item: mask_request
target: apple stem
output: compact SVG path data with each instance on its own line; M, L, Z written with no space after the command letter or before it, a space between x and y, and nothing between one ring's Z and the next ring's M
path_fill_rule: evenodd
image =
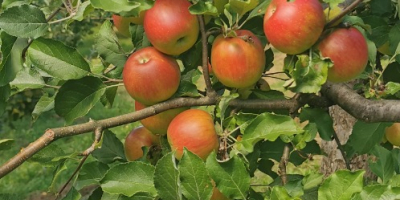
M358 6L362 1L363 3L363 0L355 0L354 2L344 9L343 10L342 12L330 21L325 25L325 29L329 28L334 24L348 13Z

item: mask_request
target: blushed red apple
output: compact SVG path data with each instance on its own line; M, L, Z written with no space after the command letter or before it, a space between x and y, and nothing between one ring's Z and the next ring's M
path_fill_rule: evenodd
M154 144L158 144L159 142L159 138L144 127L139 127L134 129L127 135L127 136L125 140L124 146L126 158L130 161L133 161L143 157L143 152L142 147L147 146L145 147L149 147Z
M125 17L114 14L112 17L114 25L117 29L120 34L126 37L130 37L129 27L130 23L142 25L143 23L145 11L142 12L141 11L138 17Z
M275 48L284 53L289 54L300 54L314 45L322 33L325 23L325 18L322 6L318 0L296 0L292 1L282 0L272 0L266 11L264 18L264 31L268 40Z
M225 37L221 34L213 42L211 53L211 64L213 73L223 85L235 88L245 88L253 85L261 78L263 70L264 70L266 61L263 47L259 39L251 32L247 30L237 30L236 33L237 37Z
M219 145L218 137L216 131L214 127L214 123L211 115L205 111L198 109L189 109L177 115L171 122L168 128L167 135L168 141L171 147L172 151L175 151L175 156L177 159L181 159L183 152L184 147L204 160L206 159L211 152L217 150Z
M178 64L175 59L158 51L153 47L146 47L134 52L128 59L125 64L123 71L123 79L124 85L127 91L135 100L147 105L151 105L168 99L177 91L180 81L180 70Z
M144 29L147 37L151 44L161 52L171 55L178 55L184 52L193 46L198 38L199 30L199 24L196 16L191 14L188 9L191 4L188 0L157 0L152 8L147 11L144 18Z

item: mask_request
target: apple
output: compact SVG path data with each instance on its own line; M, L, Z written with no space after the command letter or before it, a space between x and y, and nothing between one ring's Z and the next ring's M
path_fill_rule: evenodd
M400 146L400 123L395 123L391 126L386 128L385 130L385 134L387 141L389 141L392 145L396 146Z
M147 146L145 147L150 147L154 144L158 144L159 142L159 138L144 127L142 126L132 130L127 136L125 140L125 144L124 146L126 158L130 161L133 161L143 157L143 152L142 147Z
M177 159L181 159L183 152L184 147L204 160L206 159L211 152L218 149L219 143L218 136L217 136L212 117L210 114L205 111L198 109L189 109L177 115L171 122L168 128L167 133L167 138L172 150L175 151L175 156Z
M366 40L360 31L353 27L348 28L340 28L335 30L326 37L319 43L318 47L323 57L328 57L333 61L333 66L329 68L328 75L328 80L332 82L344 82L349 81L353 79L363 72L367 64L368 60L368 49Z
M123 82L127 91L135 100L147 105L151 105L168 99L177 91L180 81L180 70L178 64L175 59L158 51L153 47L146 47L134 52L126 61L123 71Z
M325 16L326 22L328 22L335 18L337 16L342 12L342 8L341 8L337 6L336 7L330 8L329 7L324 10L324 14ZM342 22L343 18L341 18L341 19L337 21L333 24L332 25L332 26L336 26L340 23Z
M303 52L315 44L322 33L325 23L325 18L322 6L318 0L296 0L292 1L282 0L272 0L266 11L264 18L264 32L270 44L280 51L287 54L298 54Z
M129 27L130 23L139 24L139 25L143 24L144 16L145 11L141 11L138 17L124 17L114 14L112 17L114 25L120 34L126 37L130 37Z
M174 55L178 55L186 51L194 45L198 37L199 31L199 24L196 16L191 14L188 9L191 4L188 0L156 0L153 7L147 11L144 17L144 28L147 38L154 47L165 54Z
M235 88L245 88L254 85L261 77L264 70L266 61L263 47L260 40L251 32L247 30L236 30L236 37L225 37L221 34L213 42L211 53L211 64L213 73L223 85Z
M385 42L384 44L377 48L377 50L381 53L385 55L389 55L389 56L393 55L390 50L389 41Z
M170 123L174 117L183 111L187 109L185 108L175 108L177 109L172 109L165 111L153 116L140 120L141 124L149 130L154 134L164 135L167 134L167 130ZM138 111L143 109L147 107L146 106L137 101L135 101L135 110Z

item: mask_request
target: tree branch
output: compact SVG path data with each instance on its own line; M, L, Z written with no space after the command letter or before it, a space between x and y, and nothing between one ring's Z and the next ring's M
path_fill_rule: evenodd
M353 10L353 9L357 7L357 5L361 3L362 2L364 1L362 0L355 0L355 1L343 10L340 14L335 17L330 21L327 24L326 22L325 28L329 28L330 27L338 21L348 13Z

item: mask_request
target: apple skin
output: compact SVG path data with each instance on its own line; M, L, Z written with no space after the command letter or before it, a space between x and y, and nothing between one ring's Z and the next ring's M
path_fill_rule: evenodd
M179 160L182 156L184 147L204 160L205 160L212 151L217 150L219 146L219 142L211 115L205 111L197 109L189 109L177 115L171 122L168 128L167 134L167 138L172 150L175 151L175 157Z
M197 17L191 14L188 9L191 4L188 0L157 0L152 8L147 11L144 17L144 28L146 35L153 46L163 53L176 56L186 51L194 45L199 35L199 25Z
M391 126L386 128L385 130L385 134L387 141L389 141L392 145L396 146L400 146L400 123L395 123Z
M263 47L260 40L251 32L247 30L236 30L237 37L229 37L225 38L221 33L213 42L211 53L211 64L213 73L223 85L235 88L245 88L253 85L261 78L263 70L264 70L266 61Z
M187 109L188 108L177 108L175 109L171 109L149 117L144 119L140 120L141 124L154 134L161 135L165 135L167 134L167 130L170 123L174 118L177 115L183 111ZM148 107L144 105L137 101L135 101L135 110L138 111L143 109Z
M127 136L125 140L125 144L124 146L126 158L130 161L133 161L143 157L143 152L142 147L147 146L145 147L150 147L154 144L158 144L159 142L159 138L144 127L142 126L132 130Z
M126 90L135 100L147 105L151 105L168 99L177 91L180 81L180 70L178 64L175 59L158 51L153 47L146 47L135 52L130 56L125 64L123 71L123 80Z
M367 64L368 60L368 49L367 45L366 40L360 31L355 28L351 27L349 28L340 28L335 30L326 37L319 43L318 47L323 57L328 57L333 61L333 65L328 71L328 80L336 83L349 81L353 79L363 72Z
M318 39L322 33L325 23L325 18L322 6L318 0L296 0L292 2L287 2L287 0L272 0L266 11L264 18L264 32L268 40L275 48L284 53L289 54L299 54L310 48Z
M130 37L129 27L130 23L139 24L139 25L143 24L144 17L145 11L142 12L141 11L138 17L124 17L114 14L112 17L114 25L120 34L126 37Z

